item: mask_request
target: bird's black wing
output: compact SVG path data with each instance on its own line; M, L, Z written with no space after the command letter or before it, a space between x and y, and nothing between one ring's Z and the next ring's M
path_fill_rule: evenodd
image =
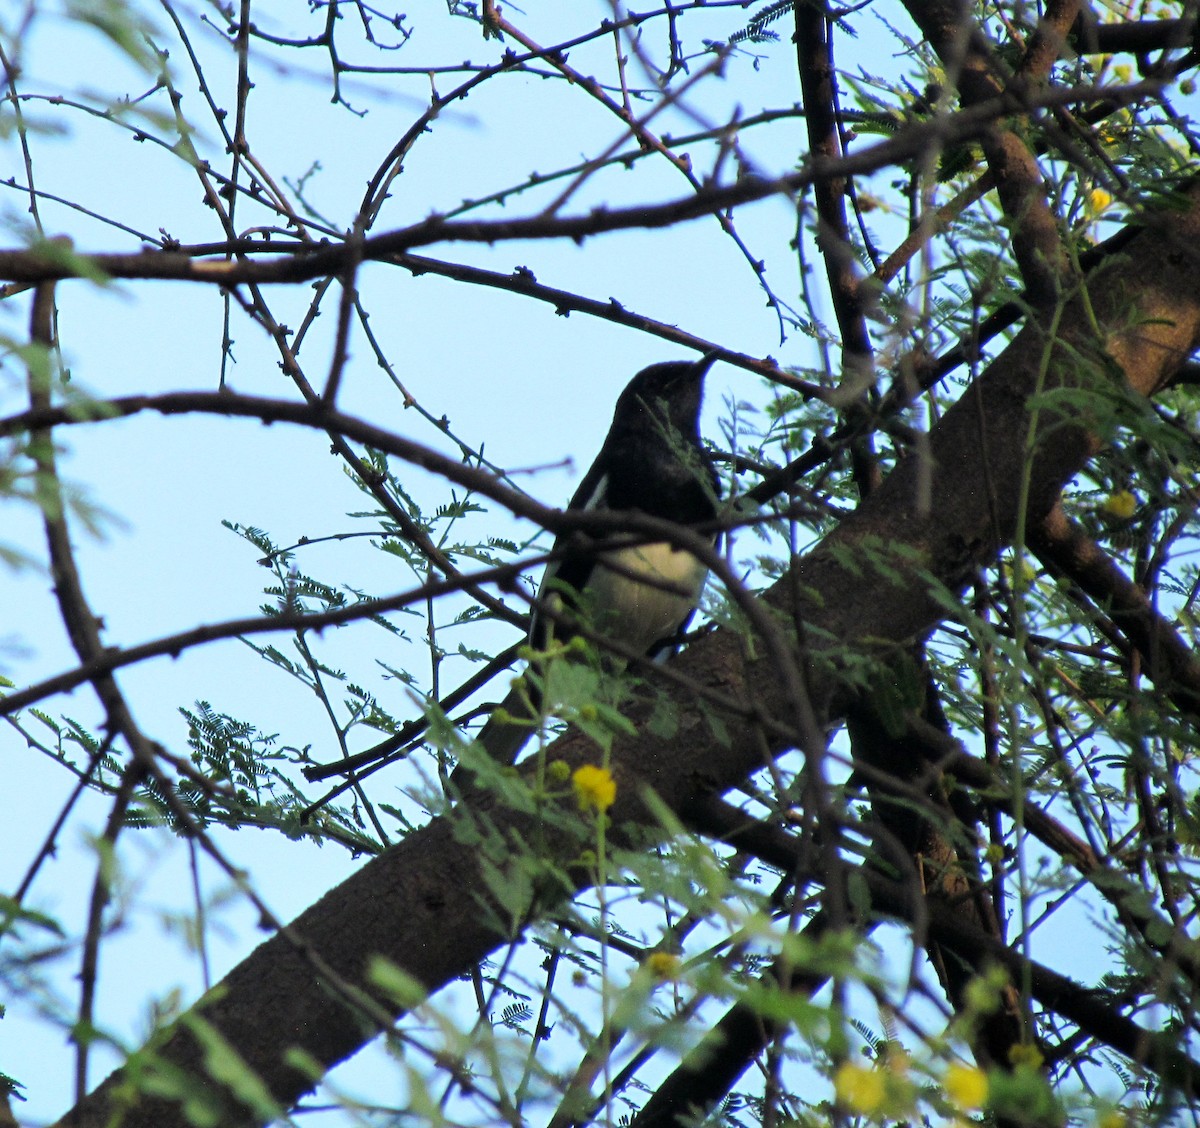
M556 595L570 603L570 592L578 593L585 590L596 563L596 553L585 546L569 549L565 548L577 534L573 529L556 536L552 551L563 553L548 563L539 586L538 601ZM578 486L567 507L567 512L583 512L606 508L605 499L609 474L606 448L602 449ZM546 616L540 615L535 604L529 638L534 648L543 648L549 640L549 629L552 625Z

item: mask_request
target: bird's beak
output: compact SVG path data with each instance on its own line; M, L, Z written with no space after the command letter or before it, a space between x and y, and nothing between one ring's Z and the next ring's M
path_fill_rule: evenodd
M724 350L718 349L713 349L708 351L700 358L693 363L692 369L697 378L703 377L721 355Z

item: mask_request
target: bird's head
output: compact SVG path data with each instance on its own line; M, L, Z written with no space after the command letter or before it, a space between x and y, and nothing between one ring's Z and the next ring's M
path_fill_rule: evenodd
M643 369L633 378L619 397L615 411L615 418L623 418L631 422L640 417L654 418L660 425L664 422L673 430L684 435L697 434L704 377L717 358L717 353L711 352L694 361L678 361L655 364Z

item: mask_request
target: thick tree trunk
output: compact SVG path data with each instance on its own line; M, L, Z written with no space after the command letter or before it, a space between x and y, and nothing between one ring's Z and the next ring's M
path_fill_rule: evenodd
M954 615L956 595L974 570L1051 511L1063 486L1096 449L1088 426L1087 395L1154 394L1200 342L1200 190L1192 186L1183 205L1132 239L1120 258L1088 279L1088 308L1076 297L1060 311L1052 345L1037 327L1027 328L964 393L931 434L929 463L914 456L901 464L872 496L765 596L769 606L803 627L807 691L818 725L840 718L852 695L839 675L845 655L892 655ZM269 1112L251 1109L208 1077L199 1030L213 1029L262 1080L282 1108L313 1087L314 1078L286 1060L296 1047L324 1069L356 1052L405 1002L370 991L366 971L375 956L394 962L425 990L436 991L517 933L533 907L502 909L488 890L482 858L502 867L513 842L539 842L549 860L582 887L585 867L567 867L582 848L569 823L500 808L487 797L473 796L454 817L442 817L369 863L250 955L166 1037L100 1086L62 1121L74 1125L166 1126L186 1123L176 1100L157 1099L122 1108L140 1083L133 1075L195 1076L197 1090L223 1102L222 1125L255 1124ZM780 752L794 744L783 732L797 712L796 688L762 652L750 661L738 633L722 629L692 646L676 662L681 674L783 723L759 727L735 717L724 744L689 702L695 694L677 692L682 725L670 742L649 733L617 742L612 758L619 791L611 815L615 838L629 824L653 835L658 825L644 797L649 786L673 812L733 785L761 766L764 747ZM551 754L574 766L595 758L594 745L575 732L556 743ZM369 996L375 1017L346 1003L347 987ZM569 890L546 890L538 904Z

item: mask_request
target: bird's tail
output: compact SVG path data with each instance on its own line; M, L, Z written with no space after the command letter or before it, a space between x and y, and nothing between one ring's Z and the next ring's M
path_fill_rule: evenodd
M475 739L475 743L492 762L504 767L514 764L523 747L536 732L540 719L536 701L531 701L531 688L528 678L517 679L505 698L496 708ZM471 788L474 774L467 763L461 763L451 772L450 781L461 793Z

